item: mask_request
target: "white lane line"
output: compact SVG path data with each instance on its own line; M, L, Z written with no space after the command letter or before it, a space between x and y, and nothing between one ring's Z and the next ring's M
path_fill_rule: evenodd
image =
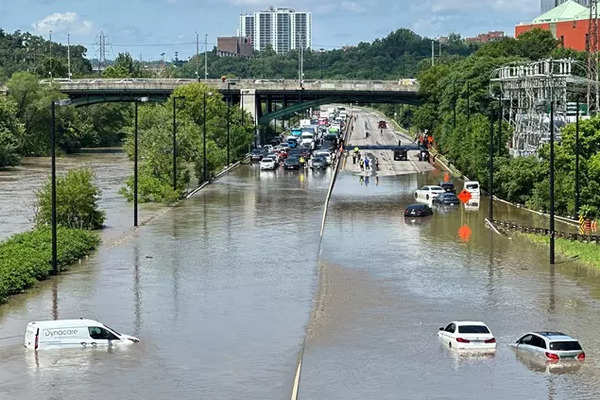
M299 386L300 376L302 364L302 358L300 358L298 364L295 376L293 387L292 389L291 400L297 400L298 398L299 390Z

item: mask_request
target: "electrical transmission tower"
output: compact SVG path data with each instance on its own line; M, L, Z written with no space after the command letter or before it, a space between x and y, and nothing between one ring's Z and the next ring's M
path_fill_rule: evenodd
M598 18L598 0L590 0L590 6L589 25L587 37L588 62L588 79L587 102L590 107L594 103L594 113L600 112L600 87L598 86L599 72L599 39L598 35L599 31ZM592 95L595 95L595 101L592 103Z
M98 37L97 45L98 47L98 70L100 74L101 74L106 65L106 48L107 42L105 34L101 31Z

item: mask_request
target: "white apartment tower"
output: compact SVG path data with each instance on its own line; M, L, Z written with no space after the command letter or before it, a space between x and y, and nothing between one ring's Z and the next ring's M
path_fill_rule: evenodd
M276 53L281 54L304 47L306 49L311 48L312 42L312 17L310 12L296 12L295 10L287 8L272 8L268 10L256 12L252 14L240 15L240 34L250 38L253 44L255 50L261 51L270 45Z

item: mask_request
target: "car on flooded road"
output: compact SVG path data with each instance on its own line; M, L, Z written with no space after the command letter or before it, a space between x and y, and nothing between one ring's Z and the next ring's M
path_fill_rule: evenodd
M300 169L300 165L299 158L294 156L289 156L284 162L284 169L287 170L296 170Z
M543 331L539 332L530 332L524 335L511 345L517 353L526 353L531 356L535 360L545 363L553 363L573 361L584 361L586 357L585 353L577 339L563 333L554 331Z
M446 192L443 188L439 186L432 186L428 185L421 188L415 191L414 196L416 200L421 201L428 201L433 199L439 195Z
M494 351L496 348L496 340L490 330L485 323L478 321L452 321L445 327L440 327L438 331L438 336L443 343L450 348L461 350L486 351Z
M34 321L27 324L24 340L24 347L30 350L53 349L80 347L90 347L92 348L123 344L135 343L140 342L138 338L132 336L121 334L109 327L97 321L86 319L72 319L68 320Z
M259 162L264 157L266 153L263 150L259 149L253 149L250 155L251 161L255 162Z
M424 217L433 215L433 210L428 205L424 204L412 204L414 205L410 205L405 209L404 216L407 217Z
M310 168L314 170L321 169L326 169L328 165L327 160L323 157L315 157L311 159L310 164Z
M460 202L458 198L455 194L450 192L446 192L446 193L439 194L438 196L433 198L432 203L435 204L450 206L457 206Z
M260 169L263 170L275 170L277 166L276 160L270 157L264 157L260 162Z

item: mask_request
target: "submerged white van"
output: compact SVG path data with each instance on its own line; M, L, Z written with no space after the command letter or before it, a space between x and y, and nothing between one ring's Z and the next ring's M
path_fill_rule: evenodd
M29 323L26 328L24 343L25 348L32 350L77 347L88 347L108 346L118 344L138 343L139 339L135 337L121 334L109 327L97 321L86 319L73 319L69 320L35 321Z

